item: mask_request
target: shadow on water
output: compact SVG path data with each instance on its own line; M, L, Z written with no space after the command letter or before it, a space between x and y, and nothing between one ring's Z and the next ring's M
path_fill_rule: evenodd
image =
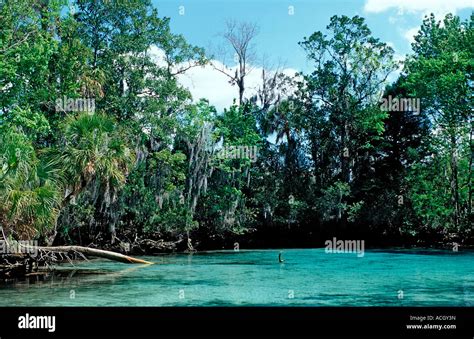
M8 285L15 285L16 288L28 288L30 284L38 285L39 286L48 284L52 287L57 287L63 285L75 285L106 284L115 282L115 281L126 277L139 270L150 266L148 265L133 265L135 266L116 271L111 271L103 269L92 269L72 267L60 267L50 271L46 271L38 272L38 274L28 276L20 280L16 280L9 283Z

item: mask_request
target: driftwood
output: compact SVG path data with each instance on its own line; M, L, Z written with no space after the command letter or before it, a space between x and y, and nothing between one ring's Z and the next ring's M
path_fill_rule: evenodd
M125 263L138 264L152 264L154 263L139 259L135 258L118 253L109 251L79 246L62 246L48 247L44 247L26 246L31 250L36 250L53 252L60 253L69 253L73 252L88 256L104 258L111 260Z

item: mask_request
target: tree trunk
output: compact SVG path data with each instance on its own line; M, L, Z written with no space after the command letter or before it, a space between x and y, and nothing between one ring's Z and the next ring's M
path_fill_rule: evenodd
M349 139L348 127L348 123L344 120L341 126L341 149L342 147L341 153L341 171L342 181L348 184L350 183L350 170L349 161L353 154L350 154L348 137Z
M239 81L238 80L239 94L239 106L243 105L245 85L244 84L244 77L241 77Z
M457 144L455 135L451 135L451 182L452 200L454 207L454 221L456 229L458 230L459 224L460 215L459 200L459 191L458 174L457 151Z
M472 208L472 178L473 158L474 154L473 133L473 122L471 117L470 120L470 129L469 144L470 154L469 164L468 185L468 218L471 218Z
M53 252L61 252L66 253L71 252L75 252L90 256L98 257L120 262L126 263L139 264L154 264L144 260L131 257L119 253L86 247L78 246L67 246L45 247L40 247L26 246L30 249L35 250L41 250Z

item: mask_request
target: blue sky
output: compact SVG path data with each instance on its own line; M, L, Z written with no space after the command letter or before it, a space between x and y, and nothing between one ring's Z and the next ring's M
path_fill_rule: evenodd
M400 58L411 51L410 41L420 25L424 15L433 12L439 17L451 12L468 19L474 8L474 0L305 0L153 0L153 4L158 8L159 15L171 17L171 27L173 32L183 34L189 42L209 50L221 42L218 34L224 30L227 18L257 23L261 31L254 42L258 55L266 54L273 63L281 61L286 68L309 72L312 66L307 63L304 52L298 45L299 41L316 31L324 31L329 22L330 17L334 15L360 16L364 17L374 36L391 45ZM194 85L200 88L201 79L206 76L211 77L210 71L206 74L194 74ZM208 93L201 91L195 95L201 96ZM209 83L209 90L214 90ZM291 8L295 14L290 15Z
M307 36L316 31L323 31L329 22L330 17L335 14L352 16L359 15L365 18L369 27L375 36L386 42L390 42L398 54L404 55L410 51L410 44L407 33L420 25L423 15L431 10L438 14L442 14L447 10L454 11L463 18L467 18L474 7L474 1L436 0L425 1L421 0L397 1L390 5L391 1L377 0L387 5L370 6L371 1L361 0L299 0L295 1L281 0L180 0L153 0L154 5L158 8L160 16L166 16L171 18L171 26L174 32L183 34L189 42L205 48L215 44L219 38L217 35L224 30L226 18L255 22L260 28L260 33L255 41L257 49L260 54L266 53L273 59L282 59L288 67L301 69L306 67L305 55L297 43ZM293 6L294 14L289 16L289 6ZM184 11L184 15L180 15L180 5ZM454 2L454 6L450 6L449 2ZM416 2L421 3L417 8Z

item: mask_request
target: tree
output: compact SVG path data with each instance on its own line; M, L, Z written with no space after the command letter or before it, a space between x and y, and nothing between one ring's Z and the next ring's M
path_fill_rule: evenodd
M414 108L400 111L394 107L387 110L388 117L384 120L384 130L382 136L374 142L374 148L369 166L360 170L358 184L352 191L356 201L362 201L364 205L354 221L369 226L372 231L383 234L394 243L398 241L409 241L425 235L425 224L414 210L410 194L412 187L410 175L413 168L430 153L429 133L430 123L426 116L415 110ZM402 100L409 97L404 87L405 77L401 76L397 81L386 88L383 97Z
M20 130L10 125L2 125L0 129L0 201L0 222L7 234L17 238L27 240L47 233L56 222L60 208L62 181L51 164L43 158L38 157L30 139Z
M254 48L252 44L258 33L258 28L256 24L245 22L238 22L230 20L226 22L226 30L222 35L223 39L230 45L230 49L233 53L233 60L237 65L235 71L234 71L226 65L225 52L222 67L214 64L214 68L229 78L229 82L233 85L237 85L238 89L238 102L240 106L244 103L245 79L252 69L252 64L255 60L255 55Z
M378 101L382 88L389 74L394 70L393 49L371 36L371 32L364 22L363 18L356 16L352 18L333 16L327 28L332 34L327 36L320 32L315 33L300 43L307 53L309 59L314 62L316 69L304 79L308 82L309 99L313 102L316 117L329 120L329 125L336 129L340 168L341 178L346 183L350 183L350 158L354 158L357 151L353 136L359 127L355 124L362 119L369 119L374 117L375 112L367 112ZM378 125L372 123L370 127ZM379 115L378 120L384 115Z
M91 213L99 226L107 221L122 226L121 232L134 237L138 234L156 234L167 230L175 236L182 231L181 224L193 225L185 206L175 205L183 188L185 154L175 147L176 140L180 138L179 121L192 109L190 93L179 85L176 77L191 68L205 63L204 50L187 43L184 38L171 32L168 18L159 18L157 11L149 1L115 2L84 1L77 1L77 12L74 17L80 24L80 39L92 52L92 57L89 61L93 68L92 77L103 73L103 78L97 79L105 95L96 97L96 107L107 115L116 117L118 126L136 157L134 166L129 168L130 181L126 183L116 200L120 202L102 218L91 209L86 201L81 202L82 212L78 210L78 217L87 220ZM166 66L157 64L153 52L156 48L163 53ZM85 193L89 192L89 200L96 201L96 190L91 187ZM99 190L107 191L107 185Z
M412 97L420 98L423 111L431 120L434 146L433 155L433 161L443 168L446 163L449 174L450 205L451 213L452 222L456 229L465 224L472 213L472 164L473 150L472 136L473 132L472 113L473 53L472 44L474 15L469 21L461 22L460 18L449 14L443 19L443 24L435 19L434 15L425 18L413 45L414 54L407 60L404 71L407 77L405 86ZM449 161L445 162L440 157L445 157Z
M321 185L330 185L336 181L357 186L357 165L369 163L370 154L373 150L374 141L378 139L383 131L383 120L387 114L380 109L378 101L388 76L395 68L392 48L373 37L363 18L356 16L352 18L333 16L328 26L329 36L317 31L300 43L315 66L315 70L310 74L305 76L303 90L299 93L304 108L303 118L299 118L301 129L305 131L310 143L314 171L314 175Z
M246 232L254 219L253 207L249 205L252 178L255 171L255 164L262 137L257 133L255 117L247 113L246 105L242 106L233 105L215 118L215 124L211 134L212 140L211 146L212 150L209 166L211 167L204 185L205 189L200 202L197 206L197 218L202 226L201 234L208 234L213 238L231 234L242 234ZM245 149L245 152L240 152L239 149Z
M102 114L89 114L85 113L76 117L68 117L63 126L62 146L55 149L50 149L50 155L63 169L67 184L65 197L62 204L63 209L71 202L75 202L76 198L87 190L88 199L92 201L97 211L103 211L108 212L105 218L100 219L100 224L108 226L108 230L111 236L111 241L114 242L116 235L115 226L117 219L110 209L112 205L117 203L119 192L124 185L132 164L134 155L127 143L127 135L113 119ZM56 228L51 238L52 240L56 235Z

